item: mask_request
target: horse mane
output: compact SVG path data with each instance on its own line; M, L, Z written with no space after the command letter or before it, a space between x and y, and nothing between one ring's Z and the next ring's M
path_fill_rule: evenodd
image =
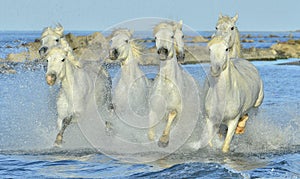
M112 32L111 36L113 37L116 36L120 34L124 34L128 36L130 39L130 41L129 42L132 49L133 55L136 58L140 58L145 47L144 48L143 44L134 39L132 39L132 31L128 30L130 29L122 28L118 28L120 29L116 29Z
M226 40L223 38L219 36L217 36L213 37L208 43L207 46L209 47L215 44L223 43L227 43L228 44Z
M123 28L117 28L119 29L114 29L111 34L112 37L116 36L120 34L124 34L128 36L130 39L132 37L132 33L129 29Z
M133 56L138 59L139 58L141 57L142 53L142 52L145 48L142 43L138 42L137 40L131 39L130 41L130 45L132 49Z
M174 28L177 24L175 22L169 21L163 21L165 22L160 22L160 23L154 26L153 31L153 35L155 35L159 30L164 28L174 30Z
M55 28L49 27L45 27L42 32L41 38L42 38L49 35L56 35L60 37L64 36L63 35L63 32L64 30L62 25L58 23Z

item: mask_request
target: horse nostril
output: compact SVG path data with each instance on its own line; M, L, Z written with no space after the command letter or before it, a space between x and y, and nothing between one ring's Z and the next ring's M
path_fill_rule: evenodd
M164 54L168 54L168 49L164 48L159 48L161 49L158 49L157 53L159 54L163 53Z
M46 53L48 49L48 47L47 47L43 46L45 47L40 48L39 53L41 55Z
M113 49L113 53L114 55L118 55L118 51L115 49Z

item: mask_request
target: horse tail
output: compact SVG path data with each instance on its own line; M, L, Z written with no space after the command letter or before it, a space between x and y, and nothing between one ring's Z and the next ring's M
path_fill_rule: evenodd
M263 82L264 81L260 80L260 89L258 97L258 100L257 98L255 105L254 103L254 107L259 107L261 104L263 100L264 96L264 89Z

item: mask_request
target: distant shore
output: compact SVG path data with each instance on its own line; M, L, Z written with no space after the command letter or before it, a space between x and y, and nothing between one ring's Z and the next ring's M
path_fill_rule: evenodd
M300 58L300 39L294 39L292 33L284 37L289 40L282 42L278 41L269 48L258 48L254 47L248 48L242 48L242 57L250 61L255 60L268 61L280 59L295 58ZM71 33L66 34L65 37L76 54L84 59L86 49L92 48L97 53L92 54L93 58L97 59L97 55L105 45L107 47L110 36L106 37L101 32L96 32L85 36L77 36ZM183 64L193 64L209 62L209 52L205 44L210 40L210 37L204 37L199 35L197 36L187 36L185 42L189 45L186 45L185 50L186 57ZM12 62L17 63L27 61L38 62L43 61L38 54L40 43L39 39L21 45L28 50L18 53L12 53L7 55L5 59L0 59L1 64L0 67L0 73L12 73L15 71L6 63ZM140 65L158 65L159 63L157 56L155 47L145 48L145 49L140 60ZM259 39L258 42L263 43L265 39L260 36L254 37L250 34L241 35L241 41L245 44L255 43L253 39ZM136 39L141 43L154 43L154 39ZM105 63L117 63L106 58ZM268 38L275 38L278 36L271 34L269 34ZM286 63L293 65L299 65L299 63L295 62L293 63ZM5 48L13 48L8 46Z

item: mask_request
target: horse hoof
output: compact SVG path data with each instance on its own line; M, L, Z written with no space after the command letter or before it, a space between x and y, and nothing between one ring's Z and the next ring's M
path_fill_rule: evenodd
M61 146L62 142L62 136L59 134L58 134L55 141L54 146Z
M168 146L169 142L169 141L164 142L160 141L158 141L158 146L162 148L166 148Z
M245 132L245 128L243 127L239 127L239 125L236 129L235 133L238 134L243 134Z
M158 146L162 148L164 148L168 146L169 142L169 138L167 136L163 136L159 139L158 144Z

